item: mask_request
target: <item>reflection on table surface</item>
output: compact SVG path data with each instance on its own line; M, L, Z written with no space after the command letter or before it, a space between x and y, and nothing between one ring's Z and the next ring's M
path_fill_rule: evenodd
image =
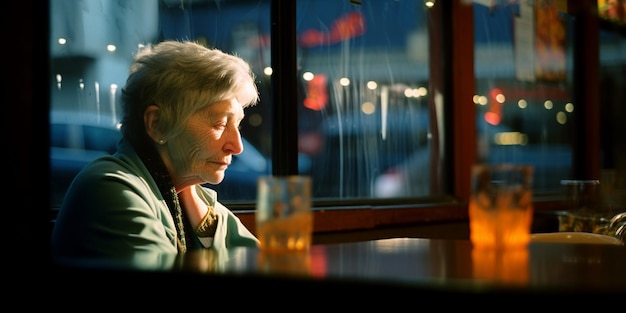
M533 242L525 249L510 251L488 251L474 250L468 240L443 240L412 238L395 238L349 243L313 245L308 253L267 255L254 248L234 248L227 251L204 250L179 256L151 258L142 257L130 262L84 262L71 265L82 264L82 268L100 268L105 267L120 269L127 265L140 271L193 274L184 276L202 277L206 276L249 277L264 279L296 278L304 281L370 283L377 285L443 289L476 292L488 292L499 290L587 292L606 293L626 293L626 247L614 245Z

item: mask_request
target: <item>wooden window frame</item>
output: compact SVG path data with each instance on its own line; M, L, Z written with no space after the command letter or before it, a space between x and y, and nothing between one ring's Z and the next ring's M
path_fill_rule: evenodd
M434 107L434 95L439 94L443 95L443 108L446 131L445 138L440 138L438 129L430 129L434 133L431 166L437 174L432 176L431 186L436 193L445 193L451 196L426 199L422 202L380 202L373 200L363 202L315 203L315 223L314 230L317 236L336 236L346 232L363 232L376 233L381 230L392 229L383 233L388 236L401 235L409 233L424 234L428 236L443 236L437 230L426 232L421 231L435 224L439 230L448 225L461 225L452 236L467 237L467 205L470 189L470 168L476 161L476 139L475 108L470 100L475 93L473 7L463 0L437 1L428 14L430 85L429 101L430 107ZM578 39L574 44L574 102L584 104L584 118L576 120L577 138L583 138L574 143L573 177L599 177L600 169L599 152L599 104L598 82L598 19L591 9L597 4L594 0L574 1L565 2L567 13L575 16L574 37ZM292 94L296 87L291 78L296 71L295 54L295 3L272 0L272 38L279 38L273 41L272 52L273 67L279 74L273 81L273 94L282 96L276 98L275 121L290 121L285 125L277 123L273 137L279 144L274 145L273 156L274 174L297 174L295 126L294 112L290 112L287 103L296 96ZM550 212L560 209L558 199L536 197L534 206L537 213ZM239 211L238 216L254 231L254 209ZM294 49L282 49L286 46Z

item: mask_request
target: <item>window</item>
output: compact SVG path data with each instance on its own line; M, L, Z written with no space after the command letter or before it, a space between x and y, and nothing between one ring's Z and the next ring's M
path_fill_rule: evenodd
M303 92L298 122L300 152L311 166L300 172L313 176L314 194L317 198L334 199L349 199L421 197L430 195L429 181L430 129L428 103L428 34L426 26L427 7L420 1L368 1L358 5L348 1L297 1L298 68Z
M604 190L603 194L609 210L619 211L618 203L624 203L626 186L623 178L626 171L623 155L624 143L620 134L624 132L623 124L618 119L623 116L624 88L624 68L625 64L623 6L619 1L571 1L541 0L537 1L474 1L476 95L475 99L478 148L477 159L489 162L531 163L535 166L534 185L536 194L561 194L560 180L568 178L601 179Z
M375 1L362 4L357 1L301 1L296 6L297 73L293 73L298 89L291 102L297 109L298 154L298 173L313 176L314 196L321 200L354 200L374 198L418 197L430 195L429 184L428 43L426 24L427 8L420 1ZM53 205L59 205L64 191L75 173L91 159L111 151L119 137L116 127L120 119L119 92L124 83L132 55L139 45L169 39L192 39L239 55L250 62L257 76L261 94L261 103L247 110L241 133L245 141L245 151L235 159L221 184L209 187L217 189L223 202L252 202L256 196L256 177L272 173L272 124L290 122L273 120L270 1L179 1L169 0L122 3L99 0L51 1L51 126L51 156ZM90 130L95 128L102 134L98 141L108 143L90 147Z
M570 178L572 173L574 116L582 106L575 101L573 92L572 35L571 16L559 10L556 1L495 1L488 5L474 4L476 96L473 100L476 106L476 125L478 144L478 160L482 162L495 163L503 162L529 164L534 166L533 184L535 193L560 193L560 180Z
M119 2L103 0L50 0L50 95L52 207L58 207L71 178L90 160L111 150L118 137L119 97L132 56L138 45L169 39L191 39L238 54L251 63L257 75L262 102L248 110L242 127L245 149L226 173L225 181L216 186L221 200L235 210L252 209L256 193L256 177L273 173L301 173L313 177L315 205L321 208L350 209L363 225L398 224L405 222L466 218L464 202L469 190L469 166L476 162L502 162L529 163L535 166L535 193L548 199L560 191L559 180L584 171L593 157L576 161L584 154L602 155L600 166L623 173L623 138L618 116L622 116L624 51L623 31L601 33L599 46L603 94L602 152L581 152L601 135L597 134L588 139L577 134L584 106L592 107L594 85L582 94L579 55L592 58L594 53L582 52L575 39L583 32L577 19L580 11L562 7L563 1L534 1L536 8L528 5L532 1L409 1L299 0L294 2L267 0L163 0ZM364 214L374 208L386 208L385 217ZM272 14L279 14L281 23L272 24ZM405 213L402 208L417 208L419 213ZM286 118L278 113L285 109L294 114ZM277 93L277 76L285 85ZM272 59L277 50L286 59ZM293 60L293 72L283 70ZM283 141L294 133L297 141ZM539 44L550 42L549 51Z

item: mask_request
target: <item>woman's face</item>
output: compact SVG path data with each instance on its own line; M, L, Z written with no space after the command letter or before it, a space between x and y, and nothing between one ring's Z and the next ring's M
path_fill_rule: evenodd
M167 145L166 154L170 161L175 186L179 190L190 185L206 183L217 184L223 180L227 168L231 163L233 155L239 154L243 151L243 147L239 129L241 121L244 117L243 106L235 99L218 101L217 102L195 112L188 120L182 133L169 141Z

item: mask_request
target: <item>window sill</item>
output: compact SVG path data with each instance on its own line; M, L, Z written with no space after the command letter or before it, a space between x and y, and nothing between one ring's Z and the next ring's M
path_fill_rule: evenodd
M411 203L368 205L358 204L350 205L314 206L314 238L329 238L333 236L339 236L353 232L361 233L365 232L371 234L380 233L411 237L422 236L433 238L441 237L450 238L446 233L446 226L457 225L461 227L456 229L450 237L462 239L466 237L465 229L468 225L468 211L466 203L452 200L448 201L424 203ZM546 225L544 220L552 218L552 212L560 210L559 201L546 200L534 202L535 215L539 217L538 222L539 226ZM252 232L256 233L254 209L233 211ZM368 237L367 233L362 235Z

